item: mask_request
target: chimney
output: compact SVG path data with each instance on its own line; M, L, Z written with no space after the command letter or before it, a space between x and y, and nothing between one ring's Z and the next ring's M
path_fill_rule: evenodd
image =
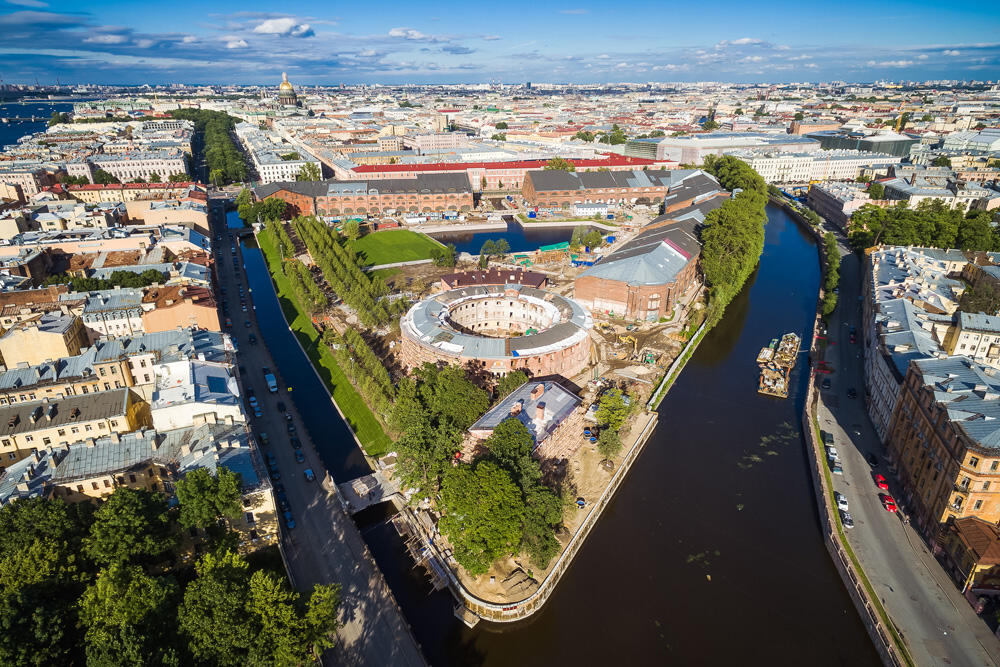
M544 384L538 383L532 390L529 398L533 401L537 401L543 394L545 389Z
M191 447L190 444L184 444L181 448L181 454L184 456L190 455L191 451Z
M21 481L17 483L16 488L19 492L25 493L29 493L29 487L27 481Z
M114 432L109 435L110 439L113 444L120 444L121 439L120 438L120 434L116 432Z
M536 404L536 414L535 419L538 421L545 421L545 402L540 402Z
M91 448L95 446L95 439L93 438L87 438L85 442L87 448Z
M515 416L519 414L522 410L522 402L517 400L510 408L510 415Z

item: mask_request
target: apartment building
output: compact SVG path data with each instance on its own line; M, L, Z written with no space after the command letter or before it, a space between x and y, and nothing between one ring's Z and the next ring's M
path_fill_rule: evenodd
M297 176L307 164L314 165L322 175L322 163L307 151L297 145L286 143L276 134L259 129L256 125L244 122L236 125L235 134L250 158L262 184L296 181Z
M888 458L897 468L910 518L931 541L936 540L945 522L974 515L993 524L1000 521L1000 426L992 423L1000 417L1000 378L993 369L983 367L968 357L954 356L944 358L913 361L906 376L887 441Z
M143 289L120 288L84 293L85 301L81 316L91 343L103 337L134 336L145 332L143 316Z
M142 329L147 332L167 331L191 327L221 332L221 324L214 294L210 289L196 286L171 285L169 286L147 288L142 299Z
M6 368L11 368L21 364L33 365L46 361L79 354L81 350L89 344L89 338L82 320L79 316L56 311L44 314L36 319L18 322L0 336L0 355Z
M114 154L95 154L66 162L66 173L71 176L87 178L90 183L94 183L95 172L99 169L109 173L124 183L140 178L147 181L155 174L162 180L167 180L169 176L177 174L188 175L187 157L184 152L178 149L167 149L155 151L138 151Z
M901 163L902 157L887 154L842 150L835 150L805 153L799 152L784 152L737 150L725 154L741 159L758 172L767 183L808 183L816 181L854 181L864 168L887 171L888 165Z
M0 406L0 461L7 465L30 455L32 451L57 446L65 447L93 438L126 433L152 425L148 404L128 388L54 400L44 399L37 401Z

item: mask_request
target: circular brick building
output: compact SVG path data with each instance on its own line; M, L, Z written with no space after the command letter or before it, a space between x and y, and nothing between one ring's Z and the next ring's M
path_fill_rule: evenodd
M401 360L409 369L427 362L465 365L470 362L486 371L500 375L520 369L534 376L557 375L572 377L585 369L591 360L591 343L589 333L594 321L588 311L574 300L540 289L517 284L473 286L445 291L416 303L401 320Z

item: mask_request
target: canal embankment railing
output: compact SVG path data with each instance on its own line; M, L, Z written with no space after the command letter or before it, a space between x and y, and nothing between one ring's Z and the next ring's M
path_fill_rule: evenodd
M697 330L665 373L661 381L652 394L647 404L647 410L655 410L687 362L693 354L695 349L707 331L708 320L706 319Z

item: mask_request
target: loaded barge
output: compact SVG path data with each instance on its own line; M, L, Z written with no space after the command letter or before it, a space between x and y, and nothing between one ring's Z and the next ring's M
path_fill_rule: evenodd
M761 369L758 388L759 393L787 399L789 387L789 376L796 363L801 343L801 337L794 333L787 333L779 340L774 338L769 346L762 348L757 358L757 362Z

